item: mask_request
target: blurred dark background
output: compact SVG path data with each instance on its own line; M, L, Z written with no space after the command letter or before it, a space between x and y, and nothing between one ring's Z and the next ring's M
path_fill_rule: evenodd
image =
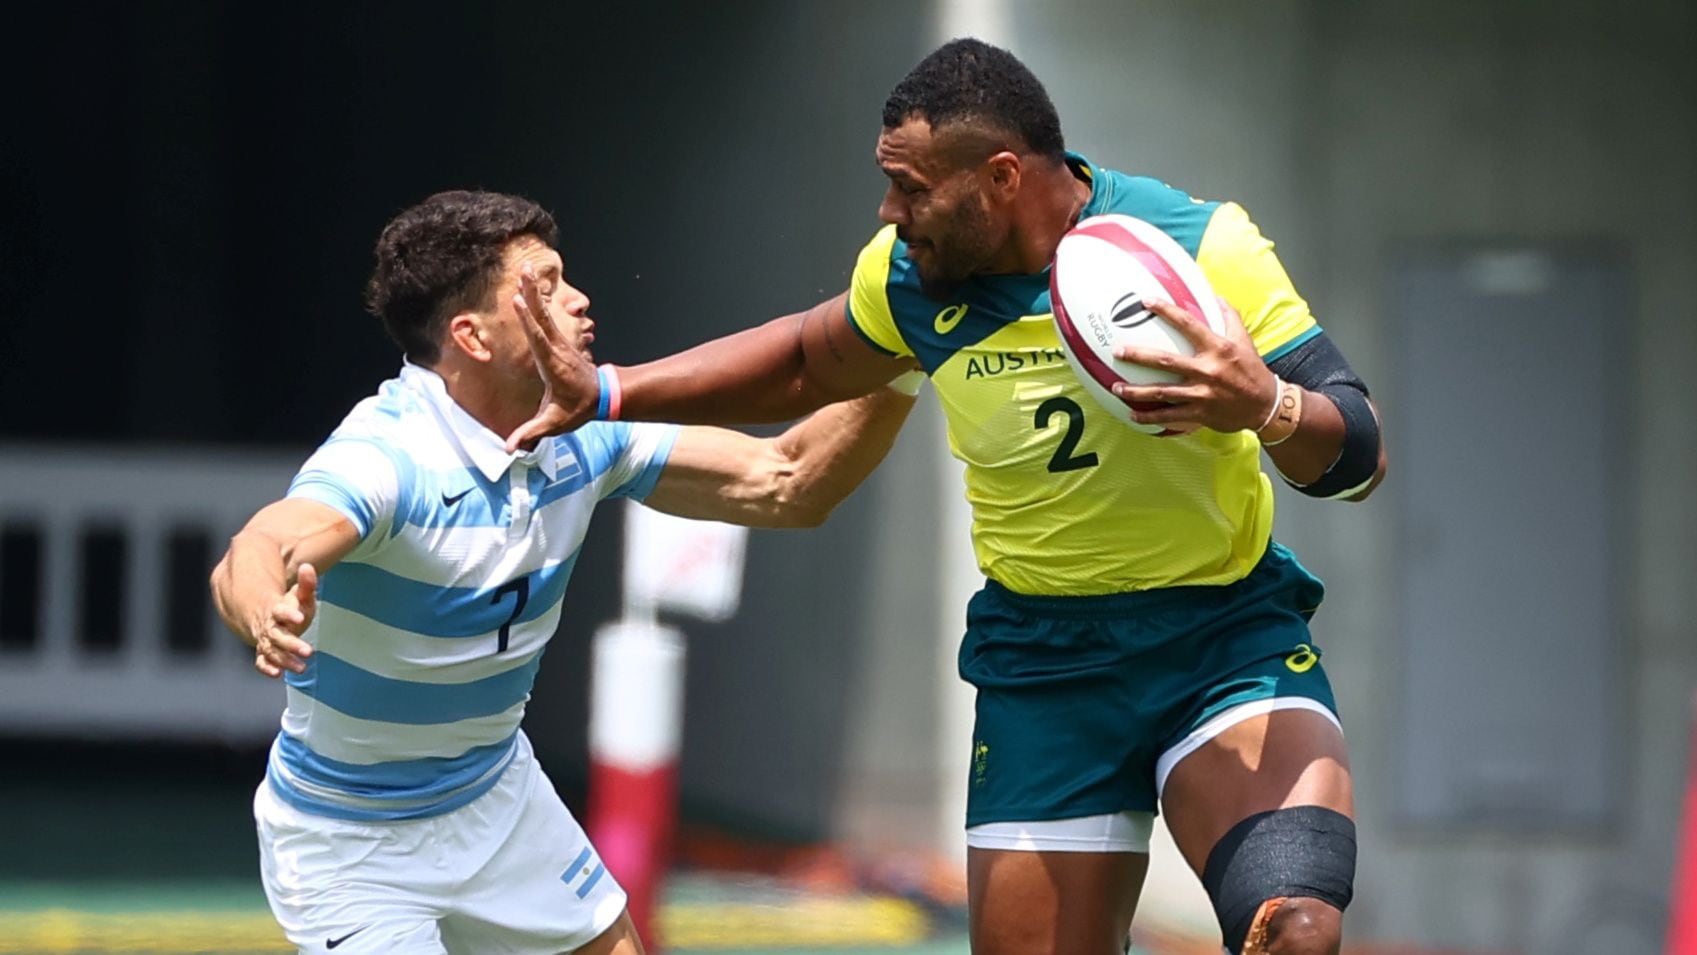
M617 4L89 4L34 7L11 23L0 68L7 95L0 159L0 442L164 449L215 457L267 447L303 458L353 404L399 367L398 352L360 302L377 232L402 207L444 188L481 188L525 194L555 213L569 279L592 296L600 360L639 362L810 304L843 288L857 248L873 232L880 179L870 157L884 92L924 50L925 39L888 18L830 18L825 4L743 2L675 5L652 17ZM839 673L850 665L866 536L855 529L864 494L830 527L809 536L762 535L751 549L743 617L730 626L693 625L688 698L707 705L720 698L729 723L688 728L686 797L693 817L789 840L823 838L829 818L846 683L779 679L789 669ZM151 807L152 825L122 838L165 843L215 827L234 851L202 854L196 867L247 873L252 853L246 795L263 771L262 745L37 740L25 729L0 724L0 761L8 766L0 804L61 807L66 822L13 834L0 863L13 876L111 869L106 854L48 849L85 821L119 798ZM588 635L619 612L617 515L598 520L572 583L564 624L537 685L527 724L556 780L575 798L584 782ZM739 809L738 768L782 764L794 781L772 807ZM804 736L747 746L738 731L781 717L812 727ZM812 573L811 552L836 554L834 575ZM140 851L123 857L145 869L158 859Z

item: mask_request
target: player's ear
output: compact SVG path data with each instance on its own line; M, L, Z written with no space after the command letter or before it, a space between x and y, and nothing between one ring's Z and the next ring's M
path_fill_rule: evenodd
M1022 175L1022 168L1018 155L1005 150L994 154L986 160L987 184L993 195L1005 200L1010 199L1018 192Z
M475 312L462 312L450 318L447 328L448 346L456 349L476 361L487 362L493 359L493 353L489 346L488 331L483 317Z

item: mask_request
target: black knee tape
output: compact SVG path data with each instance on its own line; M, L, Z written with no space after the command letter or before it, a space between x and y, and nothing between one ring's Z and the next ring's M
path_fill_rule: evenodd
M1211 851L1201 878L1212 902L1229 952L1240 952L1258 909L1269 899L1289 897L1317 898L1343 911L1352 897L1356 855L1355 823L1342 814L1319 806L1301 806L1256 814L1243 820L1224 835Z

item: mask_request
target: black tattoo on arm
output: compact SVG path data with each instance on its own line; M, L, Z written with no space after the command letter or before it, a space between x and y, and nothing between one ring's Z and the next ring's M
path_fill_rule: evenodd
M825 321L825 326L823 330L826 344L833 357L840 363L845 361L844 355L835 341L830 322L827 318L821 315L821 321Z

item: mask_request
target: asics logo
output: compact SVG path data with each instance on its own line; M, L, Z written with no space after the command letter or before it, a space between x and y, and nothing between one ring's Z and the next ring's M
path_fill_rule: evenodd
M1300 674L1308 671L1318 662L1319 656L1309 644L1299 644L1295 652L1286 657L1285 664L1292 672Z
M959 304L945 308L936 315L934 321L934 330L941 335L945 335L952 331L962 320L969 309L969 304Z

